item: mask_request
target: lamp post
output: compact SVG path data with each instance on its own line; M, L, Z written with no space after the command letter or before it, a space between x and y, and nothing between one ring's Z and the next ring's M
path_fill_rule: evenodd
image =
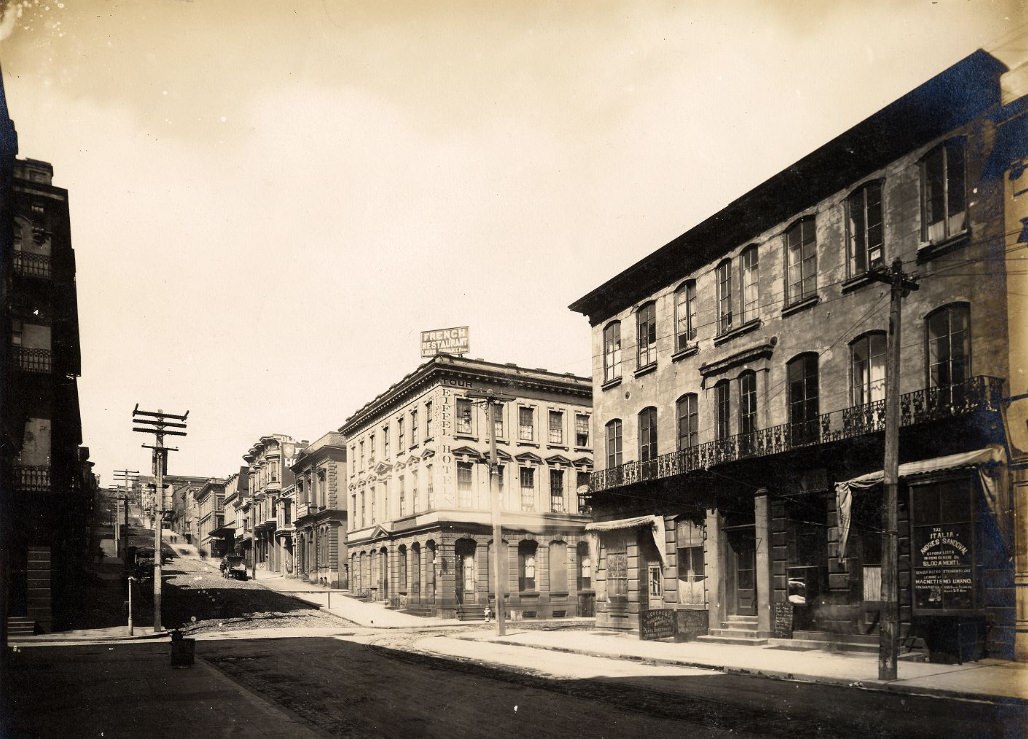
M515 396L498 392L471 392L466 393L466 397L482 402L486 411L487 425L490 449L489 456L490 480L490 491L493 531L493 543L495 564L493 569L494 587L496 598L496 633L500 636L505 636L505 599L506 553L502 548L502 508L499 492L498 465L495 429L495 408L501 407L504 403L515 399Z

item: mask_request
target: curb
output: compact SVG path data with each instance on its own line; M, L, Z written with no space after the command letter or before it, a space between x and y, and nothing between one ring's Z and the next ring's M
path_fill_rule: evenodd
M684 667L716 671L725 674L854 688L867 691L941 698L1001 705L1028 706L1028 698L978 693L971 693L947 689L905 685L900 683L872 682L803 674L757 668L745 668L682 660L655 658L632 655L618 655L590 650L564 647L533 645L507 640L492 640L484 643L535 649L607 659L614 659L655 665ZM454 634L454 638L472 642L483 642L483 640Z
M171 632L167 629L160 632L155 632L132 635L68 635L55 638L53 634L36 635L29 637L9 639L8 647L60 646L87 643L130 642L139 641L149 641L168 637Z

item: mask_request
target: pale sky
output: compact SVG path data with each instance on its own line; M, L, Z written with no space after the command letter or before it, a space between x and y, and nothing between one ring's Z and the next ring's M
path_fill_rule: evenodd
M84 439L105 485L115 468L150 470L146 437L131 432L132 407L189 413L189 435L174 442L170 473L224 476L239 468L242 454L264 433L282 433L313 441L419 364L419 331L469 324L472 357L589 375L591 366L588 322L567 305L814 149L980 47L1008 62L1025 46L1026 1L785 2L396 2L155 0L6 2L0 54L10 111L19 132L20 155L52 162L56 185L69 190L83 360L80 390Z

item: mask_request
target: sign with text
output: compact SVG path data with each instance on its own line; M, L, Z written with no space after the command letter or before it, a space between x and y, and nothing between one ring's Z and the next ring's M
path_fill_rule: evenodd
M672 609L650 609L639 612L640 640L653 640L673 638L676 636L676 612Z
M441 353L452 354L469 354L469 326L463 326L421 332L421 356L426 359Z
M913 568L914 572L914 606L920 610L972 609L974 605L974 585L972 547L972 529L970 524L948 524L950 525L915 527L914 532Z

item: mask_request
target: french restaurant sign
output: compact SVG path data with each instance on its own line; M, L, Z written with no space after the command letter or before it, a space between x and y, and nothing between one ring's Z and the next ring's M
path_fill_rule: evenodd
M421 331L421 356L426 359L441 353L461 355L469 353L469 326L447 328L425 331Z

